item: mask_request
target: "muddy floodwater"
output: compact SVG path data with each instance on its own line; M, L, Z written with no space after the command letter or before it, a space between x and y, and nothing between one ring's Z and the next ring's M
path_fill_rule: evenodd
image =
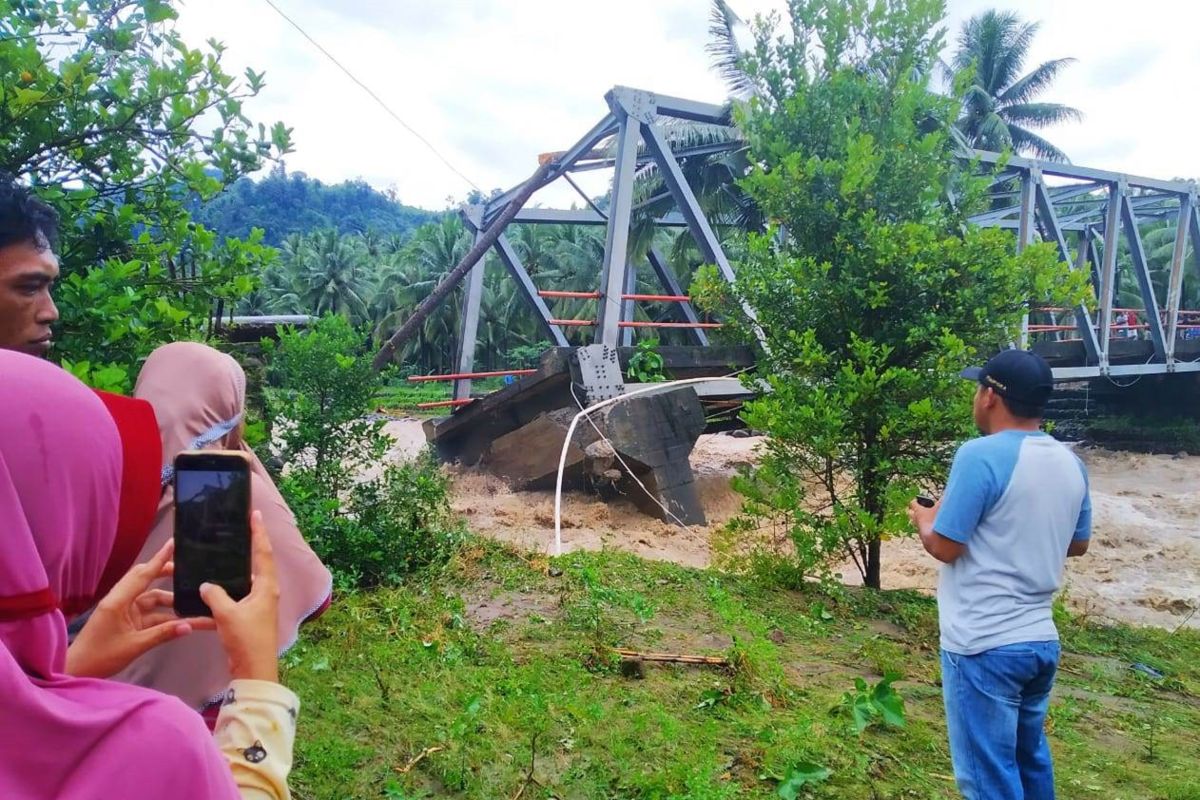
M1086 557L1068 560L1066 582L1067 602L1074 610L1098 618L1171 628L1184 624L1200 630L1200 612L1188 619L1200 602L1200 457L1143 455L1086 449L1078 451L1089 469L1094 515L1093 543ZM710 525L683 529L646 517L629 501L604 502L582 493L566 493L563 505L563 549L613 548L697 568L712 564L714 535L738 510L740 499L728 484L739 466L753 462L762 439L704 435L691 456ZM553 492L514 492L498 479L473 469L454 469L453 505L476 533L547 553L554 541ZM885 588L911 588L932 592L937 583L937 566L915 539L898 539L884 544L883 581ZM425 444L418 420L389 422L388 431L398 439L392 457L409 458ZM842 568L847 583L857 582L857 572L849 563Z

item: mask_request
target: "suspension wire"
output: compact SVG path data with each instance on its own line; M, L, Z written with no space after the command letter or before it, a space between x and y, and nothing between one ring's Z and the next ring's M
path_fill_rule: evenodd
M435 146L402 118L378 95L346 67L272 0L262 0L294 28L352 81L371 97L381 108L429 150L451 171L476 190L482 192L481 188L448 160Z

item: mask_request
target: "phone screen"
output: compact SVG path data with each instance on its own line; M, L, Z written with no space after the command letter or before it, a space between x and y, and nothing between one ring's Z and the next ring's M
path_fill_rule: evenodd
M244 597L250 592L249 472L246 460L238 456L215 453L180 454L176 461L175 484L175 562L174 585L176 612L184 616L211 615L210 611L199 597L199 586L206 582L221 585L234 601Z

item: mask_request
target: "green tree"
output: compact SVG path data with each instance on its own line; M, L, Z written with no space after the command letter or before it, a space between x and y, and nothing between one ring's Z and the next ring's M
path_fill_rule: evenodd
M369 258L361 238L341 236L333 229L309 235L297 252L293 267L299 272L299 293L301 304L316 316L328 313L342 314L353 322L360 323L369 320L368 302L370 295Z
M268 410L276 421L275 450L286 468L279 484L303 531L342 589L400 583L411 572L446 562L459 543L462 531L453 522L449 507L448 480L430 454L408 464L388 463L386 454L393 442L383 429L383 422L364 418L385 378L372 368L367 334L354 329L343 316L329 315L306 332L284 331L278 344L266 342L270 387L266 394Z
M1016 13L990 10L966 20L960 32L949 70L956 76L970 76L964 87L963 106L957 125L972 147L1000 152L1008 150L1056 161L1068 161L1067 154L1032 130L1082 118L1081 112L1070 106L1036 99L1074 59L1060 58L1044 62L1028 73L1021 74L1039 24L1035 22L1024 22Z
M958 167L949 127L958 110L954 100L931 92L927 76L940 48L941 0L790 0L790 37L778 38L775 18L756 27L757 48L745 65L758 87L742 121L755 167L742 185L767 216L789 231L782 245L772 234L752 234L731 293L711 271L704 280L704 297L735 318L743 300L756 310L765 343L759 366L772 391L747 406L746 422L769 434L762 463L738 484L748 499L742 523L749 529L768 516L788 525L805 571L823 575L834 560L852 557L868 586L880 586L880 541L908 530L902 509L918 487L940 479L955 444L968 432L970 387L956 377L966 361L1015 337L1028 300L1084 296L1086 276L1060 265L1046 245L1035 245L1016 256L1010 233L970 227L966 217L983 200L986 183Z
M279 247L287 236L294 233L307 234L332 228L343 234L362 233L374 242L393 236L405 239L420 225L435 218L438 214L402 204L362 181L351 181L328 185L299 173L287 174L281 163L266 177L256 181L246 177L239 180L218 196L204 203L196 212L198 221L226 236L246 236L253 227L263 228L265 243Z
M126 388L139 360L161 341L201 335L211 316L253 288L255 276L272 257L255 231L245 240L221 239L192 220L188 209L289 148L290 131L278 122L268 130L245 117L242 104L262 89L264 76L249 69L240 81L222 69L222 45L210 41L204 49L190 48L172 27L176 13L166 0L0 0L0 168L30 182L59 212L64 222L59 252L64 278L56 294L62 316L57 355L85 380L112 388Z

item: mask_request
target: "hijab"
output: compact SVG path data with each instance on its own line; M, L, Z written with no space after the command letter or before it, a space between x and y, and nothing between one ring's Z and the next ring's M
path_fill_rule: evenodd
M182 451L207 448L243 451L251 461L251 508L260 511L272 545L280 588L278 633L282 652L295 643L300 625L328 604L332 587L332 577L301 535L294 516L259 459L241 438L240 428L245 406L245 372L232 357L199 343L183 342L161 346L149 356L138 377L133 396L150 403L157 419L162 447L162 495L152 530L136 560L146 562L174 533L173 459ZM153 649L120 673L115 678L175 695L197 710L219 699L230 681L227 661L216 631L199 631Z
M121 446L117 431L101 400L70 374L45 361L13 352L0 351L0 604L0 797L87 800L110 795L119 785L123 797L186 800L240 797L230 769L199 717L174 698L118 682L65 676L67 636L63 605L91 603L115 540L122 469Z

